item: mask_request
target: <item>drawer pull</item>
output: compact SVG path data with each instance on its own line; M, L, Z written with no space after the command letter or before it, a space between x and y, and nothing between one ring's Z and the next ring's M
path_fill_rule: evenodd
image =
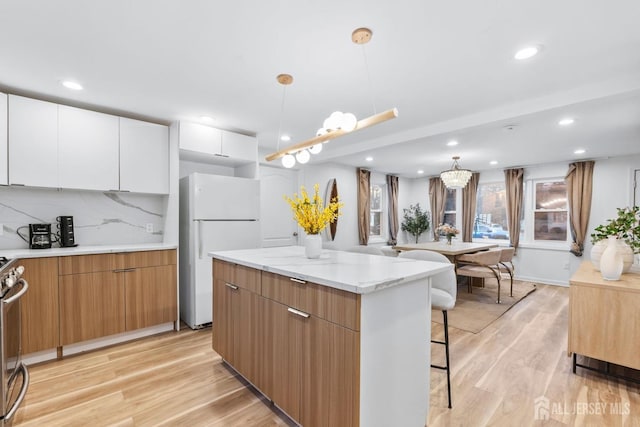
M288 310L289 312L305 318L309 318L310 316L310 315L301 311L288 307Z
M306 281L299 279L294 278L290 278L290 281L292 281L296 283L302 284L306 284Z
M225 285L229 288L233 290L238 290L238 286L228 283L225 283Z
M126 269L119 269L113 270L114 273L118 273L125 272L123 273L135 271L137 269L133 268L128 268Z

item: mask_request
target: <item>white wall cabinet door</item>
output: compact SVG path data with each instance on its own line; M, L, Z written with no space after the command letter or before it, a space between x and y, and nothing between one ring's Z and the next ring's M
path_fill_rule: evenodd
M179 148L182 150L187 150L199 153L214 155L221 153L222 135L222 131L218 129L207 126L192 123L180 122L179 129Z
M59 187L58 166L58 104L36 100L13 95L9 95L9 128L8 132L9 156L9 184L43 187Z
M257 157L257 138L222 130L222 143L221 152L222 154L234 159L252 161L256 161Z
M145 193L169 194L169 140L168 127L156 124L120 117L120 190Z
M8 146L7 129L8 119L7 115L8 109L8 98L6 94L0 92L0 185L8 185Z
M101 113L60 105L59 110L58 128L59 166L60 188L66 188L100 190L119 190L119 122L118 117Z

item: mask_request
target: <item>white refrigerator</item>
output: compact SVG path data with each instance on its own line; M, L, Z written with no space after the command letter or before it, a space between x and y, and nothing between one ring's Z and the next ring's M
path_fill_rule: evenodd
M260 184L258 180L253 179L196 173L180 179L180 281L179 286L181 319L193 329L197 329L212 323L212 259L207 255L209 251L257 248L261 246L261 234L259 217L260 205Z

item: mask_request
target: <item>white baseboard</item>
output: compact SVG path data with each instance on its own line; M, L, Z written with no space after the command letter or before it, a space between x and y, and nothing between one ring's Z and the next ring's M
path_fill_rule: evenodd
M550 280L547 278L542 278L530 276L518 276L513 279L517 280L533 282L542 284L558 286L567 287L569 286L569 282Z

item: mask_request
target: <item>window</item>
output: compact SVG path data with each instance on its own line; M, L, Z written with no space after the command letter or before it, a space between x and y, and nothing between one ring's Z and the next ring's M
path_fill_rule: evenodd
M378 184L372 184L370 187L370 227L369 236L382 237L383 229L382 230L383 208L383 186Z
M443 223L445 223L455 227L456 225L456 189L446 189L445 205L445 209Z
M568 215L567 190L565 182L561 181L545 181L543 182L536 182L534 186L534 240L559 241L566 241L567 237Z
M501 183L496 183L480 184L478 187L477 196L476 215L472 237L478 239L500 239L509 240L506 206L506 193L504 181Z

